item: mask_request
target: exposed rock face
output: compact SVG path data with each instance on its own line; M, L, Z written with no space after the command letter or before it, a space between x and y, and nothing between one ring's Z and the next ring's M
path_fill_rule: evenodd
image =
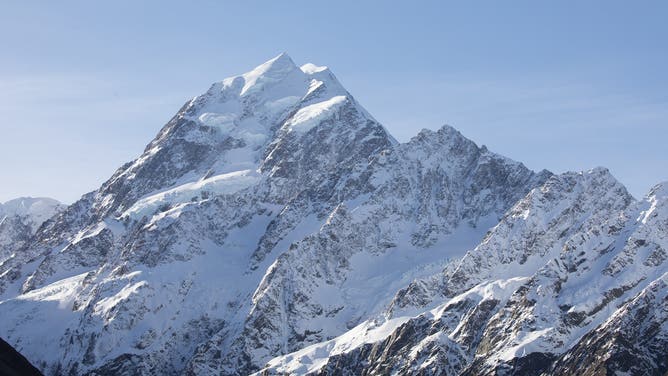
M34 367L29 361L3 340L0 337L0 374L7 376L40 376L42 375L37 368Z
M611 318L581 338L576 345L560 356L553 364L548 373L559 374L575 374L588 375L609 374L617 372L635 375L665 375L668 370L668 359L665 352L668 347L668 337L665 330L668 310L668 275L664 274L645 288L640 293L617 310Z
M0 206L0 264L8 258L15 252L19 250L28 243L31 238L42 224L58 213L64 210L66 206L53 199L47 198L38 198L24 197L8 201Z
M246 364L247 359L268 359L271 355L289 352L331 338L356 325L364 318L380 314L394 292L413 276L424 275L423 266L429 263L433 268L445 258L454 257L479 240L489 224L490 217L495 221L520 195L549 174L536 175L521 165L480 149L449 126L435 132L424 131L408 144L398 146L371 160L365 168L343 185L343 192L361 192L363 197L343 202L333 209L318 231L286 249L269 268L252 297L252 306L240 337L227 346L219 336L205 346L206 350L197 354L190 370L194 373L209 372L216 361L222 348L223 369L227 372L238 370L251 371L262 364ZM456 230L464 231L468 244L457 238ZM506 191L502 186L512 187Z
M521 374L605 374L620 371L636 375L665 373L667 356L665 342L667 331L665 286L668 267L663 256L668 248L668 220L666 184L656 186L642 202L635 202L604 168L585 173L554 176L517 203L477 247L436 275L416 281L398 293L388 311L386 320L372 329L362 325L337 338L270 361L264 373L331 373L335 368L339 374L461 374L466 375ZM482 288L484 298L476 304L466 304L450 326L444 326L441 312L449 312ZM397 327L396 321L404 322L403 312L427 311ZM471 334L461 338L460 333L465 327ZM497 281L497 287L489 289L490 281ZM436 298L427 293L440 291Z
M107 182L44 224L0 265L0 315L0 334L28 356L45 374L193 374L244 375L261 370L265 373L372 374L486 374L510 372L533 374L575 367L565 355L579 348L582 338L608 323L635 300L634 313L647 301L638 298L667 272L665 189L659 186L645 200L637 203L605 169L557 175L544 171L538 173L478 146L450 126L423 132L401 145L355 101L327 68L308 64L298 68L284 53L248 73L221 81L183 106L137 159L121 167ZM633 346L634 351L653 351L644 370L661 370L661 342ZM665 317L655 312L638 321L649 328L664 334ZM611 360L622 353L604 349ZM650 310L662 307L655 298ZM612 360L600 366L616 367Z

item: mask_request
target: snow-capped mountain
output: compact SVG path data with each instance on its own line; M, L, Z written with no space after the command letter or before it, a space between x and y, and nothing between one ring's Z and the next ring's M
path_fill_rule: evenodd
M284 53L249 72L214 84L207 92L187 102L135 160L123 166L97 190L88 194L37 229L18 253L11 251L0 267L0 335L46 374L210 374L243 375L253 373L392 374L476 374L508 371L571 372L586 362L594 370L623 363L629 354L643 354L646 362L631 370L665 372L665 321L666 195L665 186L658 186L642 202L635 201L606 169L556 175L546 171L536 173L469 140L447 125L435 132L424 130L407 143L400 144L343 88L328 68L307 64L299 67ZM656 341L629 344L628 337L657 332ZM619 338L618 326L636 324ZM590 349L608 360L591 361Z
M667 331L665 290L668 267L665 262L668 243L667 183L654 188L643 201L637 203L607 171L599 168L585 173L555 175L514 205L478 246L434 276L416 281L398 294L383 320L373 319L332 340L311 346L271 361L265 373L273 373L354 374L461 374L466 375L521 374L598 374L617 371L633 374L663 374L668 366L666 345Z
M8 201L0 205L0 263L12 255L12 253L18 250L25 245L43 223L59 212L65 209L65 206L56 200L49 198L39 198L23 197Z

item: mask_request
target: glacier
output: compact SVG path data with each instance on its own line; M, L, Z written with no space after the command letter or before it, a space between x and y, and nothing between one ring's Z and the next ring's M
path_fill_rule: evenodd
M558 174L534 170L476 144L451 126L421 131L408 142L400 143L356 101L327 67L308 64L297 66L285 52L250 71L215 83L204 93L186 102L136 159L123 165L101 186L67 207L46 202L35 207L35 220L25 226L20 242L0 231L0 273L0 335L46 375L186 375L311 374L372 375L599 374L604 371L659 375L668 371L668 302L665 298L668 250L668 183L659 184L638 201L604 168Z

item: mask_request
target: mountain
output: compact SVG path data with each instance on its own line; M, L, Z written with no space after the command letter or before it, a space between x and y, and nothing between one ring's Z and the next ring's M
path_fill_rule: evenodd
M0 263L9 257L27 243L41 225L56 214L64 210L65 206L56 200L49 198L40 198L22 197L0 204Z
M598 168L584 173L568 173L554 176L514 205L478 246L434 276L413 282L398 294L383 320L373 319L330 341L314 345L272 360L264 373L363 374L451 374L474 375L514 374L586 374L593 375L626 372L633 375L664 374L668 369L666 346L667 330L665 288L668 276L666 261L668 212L668 184L657 185L641 202L635 201L607 170Z
M139 375L287 373L356 374L478 374L510 372L575 372L585 362L596 370L626 367L632 372L665 372L665 299L666 218L664 186L657 186L643 201L635 201L605 168L555 175L547 171L537 172L475 144L449 125L435 131L423 130L407 143L398 143L343 87L328 68L307 64L299 67L284 53L249 72L213 84L207 92L185 103L136 159L122 166L106 182L46 222L0 265L0 334L46 374ZM645 356L642 364L628 364L629 354ZM658 339L642 342L632 339L639 333ZM627 332L619 333L619 325L628 325ZM592 362L590 350L601 355Z
M41 373L33 366L19 353L3 340L0 337L0 374L8 376L16 376L41 375Z

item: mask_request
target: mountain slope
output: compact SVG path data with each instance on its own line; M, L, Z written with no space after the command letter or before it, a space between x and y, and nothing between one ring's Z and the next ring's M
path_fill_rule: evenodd
M665 274L650 284L631 300L622 306L604 323L586 335L573 347L559 357L549 369L549 373L592 375L604 373L623 372L630 374L649 374L664 375L668 370L668 360L665 353L668 347L667 324L666 312L668 312L666 293L668 289L668 275Z
M370 321L328 343L318 344L270 361L266 374L289 372L327 374L335 370L339 374L541 374L598 374L603 370L628 372L635 375L664 373L666 354L664 340L668 334L662 289L668 267L664 261L668 246L665 185L656 186L642 202L635 202L606 170L598 169L584 174L566 174L553 177L516 204L480 245L438 276L412 284L424 287L401 291L385 319ZM438 306L413 317L400 315L400 311L425 309L424 300L409 297L414 293L422 297L430 281L443 289ZM352 344L347 338L358 337Z
M2 329L49 373L132 367L168 373L216 369L242 373L258 368L272 357L338 334L368 315L379 313L401 283L428 272L420 265L438 266L443 260L471 248L514 201L550 174L535 175L523 166L478 147L448 126L437 132L424 132L406 145L400 145L342 88L328 69L309 65L299 68L284 54L247 73L213 85L209 91L187 103L153 140L139 158L118 170L100 189L84 196L38 235L30 248L4 266L12 278L3 279L6 298L0 308L13 313ZM358 229L331 226L346 217L347 208L354 213L351 218L368 233L383 227L378 243L325 242L320 249L306 249L330 229L345 239ZM298 279L294 267L318 265L321 275L333 274L323 286L339 284L338 298L325 305L323 291L308 286L322 285L317 274ZM54 323L49 311L53 301L65 311L47 339L30 334ZM378 282L363 289L351 282L351 276L375 278ZM287 282L295 287L280 305L272 304ZM292 313L288 307L308 299L314 304ZM397 269L396 257L412 259L416 249L419 257ZM379 293L385 295L372 304L364 304L364 296ZM64 342L69 344L64 355L54 349ZM261 340L266 337L284 338L284 343ZM369 268L370 264L383 262L389 268ZM36 310L39 314L25 321L26 314Z
M0 325L0 329L47 373L132 369L170 374L214 369L235 374L260 368L266 360L318 340L338 335L365 317L380 312L393 295L383 284L390 282L397 288L471 247L514 201L550 174L535 175L523 166L478 147L448 126L436 132L425 131L408 144L400 145L345 91L327 68L310 65L298 67L284 54L245 74L224 80L187 103L137 158L120 169L95 192L90 192L38 232L30 246L3 265L1 311L14 318ZM360 227L380 241L349 239ZM361 289L353 279L375 278L377 282ZM320 272L304 276L295 270L307 266ZM383 292L377 301L367 305L365 296ZM341 289L329 303L326 294L336 286ZM286 296L284 303L275 305L277 294ZM350 227L331 225L351 219ZM298 307L303 300L313 301L311 306ZM329 244L324 236L332 230Z
M8 277L2 280L7 298L20 291L20 298L7 300L1 307L16 312L37 310L55 300L66 310L49 340L28 336L23 345L39 357L49 354L54 358L42 360L41 368L57 373L66 370L76 372L101 366L131 349L148 351L165 373L177 373L200 342L238 315L243 318L245 307L234 307L235 302L254 291L265 270L249 260L266 228L273 221L281 221L279 237L290 237L291 232L302 233L298 222L281 220L281 213L294 209L316 214L328 211L330 190L347 171L366 161L369 155L396 143L354 100L327 69L310 65L300 69L284 54L248 73L214 84L208 92L190 101L163 129L140 157L122 168L98 190L86 195L42 231L29 249L3 266ZM54 325L51 318L42 315L29 322L7 323L10 336ZM66 356L56 356L56 345L70 342ZM186 314L180 306L164 304L175 301L189 308ZM225 290L217 296L211 296L211 289L220 290ZM173 323L168 326L156 327L156 322ZM181 335L196 337L184 342Z
M22 197L0 204L0 263L1 263L26 244L42 224L55 215L65 209L64 205L53 199L47 198L40 198Z
M519 366L543 372L547 366L572 367L563 361L536 368L534 359L553 361L577 344L582 335L601 325L619 307L659 278L664 267L665 230L662 207L662 190L658 188L643 202L636 202L606 169L557 175L544 171L538 173L475 144L450 126L422 133L400 145L341 85L328 68L307 64L299 67L284 53L246 73L215 83L207 92L188 101L154 138L139 157L119 168L109 180L40 227L18 252L13 252L0 266L0 334L46 374L210 374L245 375L266 368L266 372L434 373L491 373ZM574 297L570 295L588 283L593 287Z
M343 192L358 190L365 193L360 197L340 204L332 211L317 232L292 245L271 265L253 296L251 309L239 339L227 344L223 336L215 338L196 354L189 370L194 374L212 372L249 372L258 367L273 354L280 354L331 338L354 326L364 318L379 314L392 298L391 293L412 279L433 270L449 258L457 257L477 243L488 229L516 199L548 174L536 175L521 165L479 148L449 126L435 132L423 132L408 143L383 152L343 186Z

